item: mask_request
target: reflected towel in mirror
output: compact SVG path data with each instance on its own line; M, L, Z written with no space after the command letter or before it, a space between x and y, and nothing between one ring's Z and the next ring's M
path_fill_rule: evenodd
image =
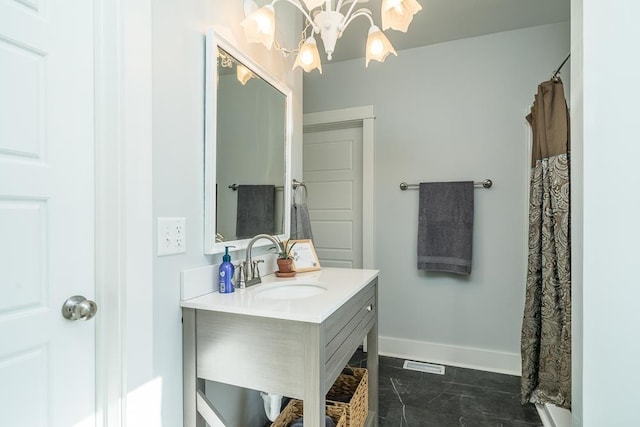
M249 238L261 233L274 234L275 230L275 185L238 185L236 225L236 235L238 239Z

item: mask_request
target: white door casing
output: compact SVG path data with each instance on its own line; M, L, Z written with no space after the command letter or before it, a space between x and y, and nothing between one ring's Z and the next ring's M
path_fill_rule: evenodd
M0 413L0 426L95 426L95 321L68 321L61 316L61 306L68 297L78 294L95 300L94 271L94 77L93 70L94 2L81 0L51 1L44 0L0 2L0 235L4 244L0 250Z
M344 129L326 130L304 133L303 170L304 180L308 190L308 205L314 237L314 243L321 265L327 267L362 268L362 129L361 125Z
M374 124L375 118L372 105L304 114L304 121L305 139L308 132L336 129L361 128L362 142L361 170L362 174L362 222L362 240L362 268L375 268L374 253L374 224L375 220L374 211ZM310 192L310 199L314 197ZM305 173L304 180L308 178Z

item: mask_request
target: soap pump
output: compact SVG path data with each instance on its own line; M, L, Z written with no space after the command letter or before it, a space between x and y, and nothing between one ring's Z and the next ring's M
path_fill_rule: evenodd
M220 265L219 270L219 293L232 293L235 289L233 283L233 279L235 267L231 262L231 258L229 254L229 247L233 248L236 246L225 246L225 253L223 257L223 261Z

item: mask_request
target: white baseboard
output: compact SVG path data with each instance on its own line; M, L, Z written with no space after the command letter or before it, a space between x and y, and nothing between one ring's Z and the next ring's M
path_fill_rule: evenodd
M521 375L521 363L520 354L457 346L380 336L379 341L379 355L419 361L473 369L519 376Z
M535 404L536 408L544 427L571 427L572 423L572 418L571 413L569 410L561 408L551 404Z

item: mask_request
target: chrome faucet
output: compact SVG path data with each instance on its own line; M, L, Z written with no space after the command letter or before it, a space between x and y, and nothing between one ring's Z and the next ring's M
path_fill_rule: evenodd
M261 283L261 279L259 269L259 263L265 262L262 260L252 261L252 249L255 242L261 239L267 239L274 243L277 249L279 245L278 240L273 236L269 234L258 234L251 239L248 244L246 250L246 256L245 261L241 264L241 268L238 269L240 278L236 282L239 288L243 288Z

